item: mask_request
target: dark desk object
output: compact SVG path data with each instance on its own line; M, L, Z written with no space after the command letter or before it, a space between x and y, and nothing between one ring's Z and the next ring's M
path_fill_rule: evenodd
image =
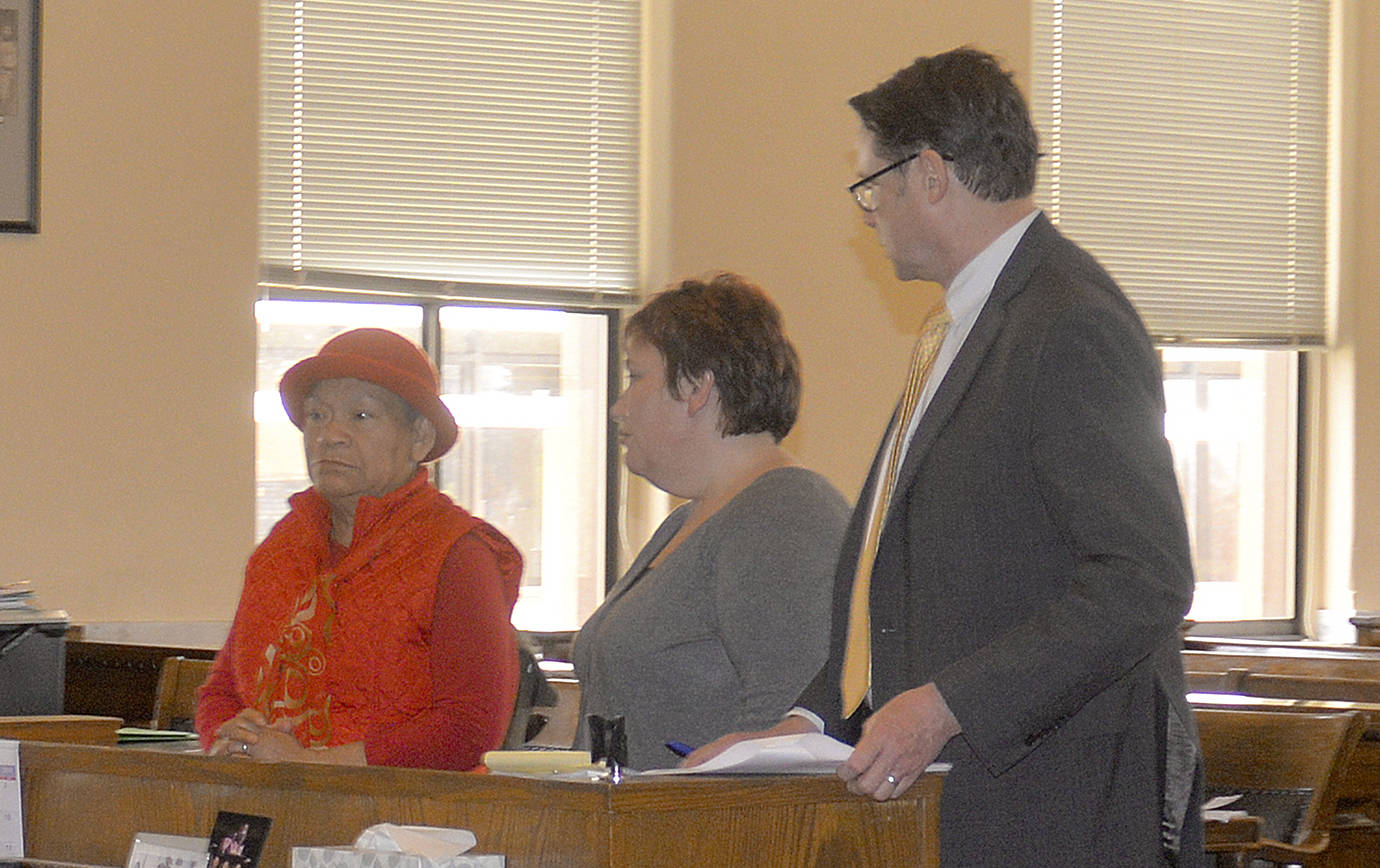
M217 648L158 646L80 640L66 642L66 667L62 711L69 714L87 714L119 717L131 726L149 726L154 722L156 700L163 663L169 657L210 660L214 658Z
M291 846L348 844L366 826L382 821L468 828L479 840L475 851L505 854L508 868L613 868L688 865L814 866L843 865L871 868L938 865L938 814L942 775L927 774L900 798L881 803L851 794L835 776L629 777L620 783L373 767L369 768L284 763L275 764L108 748L22 743L21 749L25 841L29 858L99 865L122 865L135 831L206 836L220 809L272 817L273 823L261 864L288 866ZM92 822L93 806L99 806L99 822Z
M63 710L64 660L65 635L68 627L68 615L62 610L41 611L24 608L0 609L0 715L43 715L60 714Z
M1250 865L1254 852L1260 849L1261 833L1261 820L1257 817L1248 816L1225 821L1205 821L1205 851L1214 858L1218 868L1246 868Z
M1196 714L1206 773L1207 794L1242 793L1240 808L1262 818L1260 845L1253 857L1282 864L1321 864L1330 842L1333 816L1337 809L1346 767L1367 723L1360 713L1307 714L1196 708Z
M1374 612L1360 613L1348 620L1357 629L1357 644L1364 646L1380 646L1380 613Z
M567 749L573 746L579 723L580 697L580 685L570 670L559 671L548 668L549 664L543 661L542 666L546 672L545 681L553 701L541 703L531 711L531 718L540 720L540 725L533 730L531 726L525 743L531 746Z

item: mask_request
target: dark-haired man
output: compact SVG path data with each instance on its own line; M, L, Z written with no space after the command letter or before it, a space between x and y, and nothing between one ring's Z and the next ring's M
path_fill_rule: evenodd
M934 281L945 289L944 307L912 364L912 383L878 453L854 513L837 572L830 658L786 720L760 735L821 729L857 746L839 773L854 791L885 800L905 791L934 759L953 763L941 800L941 848L944 865L1202 865L1197 732L1185 696L1177 630L1192 600L1193 578L1183 511L1163 427L1163 390L1157 355L1137 314L1106 271L1049 223L1032 202L1038 146L1026 104L1010 76L990 54L962 49L922 59L849 102L862 119L854 196L901 279ZM700 762L742 735L717 741L687 761Z

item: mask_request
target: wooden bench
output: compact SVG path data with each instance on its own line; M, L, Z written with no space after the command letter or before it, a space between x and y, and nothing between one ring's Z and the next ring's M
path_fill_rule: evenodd
M1315 643L1279 644L1258 643L1254 645L1219 646L1211 648L1187 645L1181 655L1186 673L1224 674L1236 669L1243 669L1253 673L1380 681L1380 648L1353 646L1320 645Z
M209 660L214 658L217 649L142 645L69 639L66 643L63 711L68 714L100 715L118 717L130 726L149 726L155 723L158 688L164 660L173 656Z
M1308 713L1210 708L1197 708L1197 719L1204 760L1209 795L1239 794L1241 801L1227 807L1243 809L1265 821L1262 838L1250 854L1253 858L1288 864L1320 864L1331 843L1333 816L1337 809L1342 782L1352 755L1367 722L1359 712Z
M1340 866L1380 866L1380 704L1336 701L1284 699L1213 693L1190 693L1188 698L1195 709L1284 712L1298 714L1357 713L1363 721L1362 733L1339 782L1329 855L1324 864Z

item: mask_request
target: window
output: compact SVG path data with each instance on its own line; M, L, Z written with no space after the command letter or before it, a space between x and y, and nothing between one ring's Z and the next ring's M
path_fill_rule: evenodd
M1298 359L1295 352L1204 348L1165 348L1162 353L1167 410L1165 419L1166 435L1173 450L1194 555L1197 586L1190 618L1199 621L1292 620L1296 614L1294 598L1296 505Z
M1037 198L1060 229L1092 251L1125 288L1163 352L1167 406L1166 423L1189 523L1198 587L1191 618L1214 622L1255 622L1268 629L1297 629L1298 382L1306 354L1326 344L1329 3L1325 0L1222 0L1210 4L1139 0L1034 0L1032 105L1045 153Z
M637 298L640 0L398 0L387 5L350 0L265 0L263 24L260 339L255 415L257 427L257 527L261 538L286 510L285 495L307 486L299 434L281 410L275 387L284 370L342 330L367 325L393 329L426 347L441 372L443 397L462 427L461 441L433 467L437 484L462 506L499 527L517 544L527 562L514 624L528 630L574 630L600 601L609 570L613 464L606 421L619 312Z

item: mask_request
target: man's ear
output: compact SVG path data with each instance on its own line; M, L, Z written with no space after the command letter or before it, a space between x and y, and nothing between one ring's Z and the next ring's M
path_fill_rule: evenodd
M915 160L916 174L927 198L932 204L943 198L950 182L950 176L944 158L934 149L925 149Z
M707 371L694 378L687 378L682 387L688 411L692 416L699 413L712 403L715 392L715 380L712 371Z
M414 461L420 463L431 450L436 440L436 431L432 422L427 418L419 414L412 424L412 448L411 453Z

